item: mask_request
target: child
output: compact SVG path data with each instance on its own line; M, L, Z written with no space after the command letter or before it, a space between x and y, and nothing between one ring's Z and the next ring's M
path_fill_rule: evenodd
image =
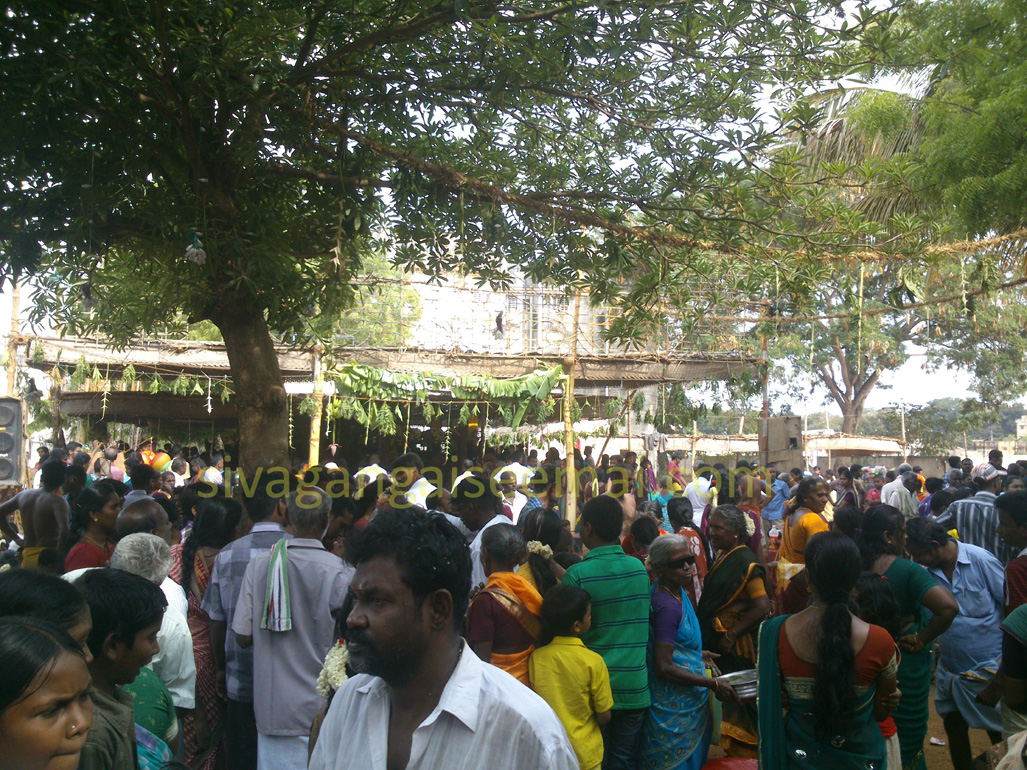
M865 503L868 507L872 505L877 505L881 503L881 491L885 484L886 480L884 474L876 473L873 478L873 488L867 491Z
M0 618L0 668L4 673L0 693L0 763L5 770L75 770L79 765L80 754L93 720L93 708L88 695L89 675L82 650L64 629L37 618L9 616Z
M880 626L889 632L893 639L897 639L900 633L899 620L900 616L899 605L886 579L876 573L867 571L862 573L855 586L859 616L865 622ZM879 726L885 739L886 751L886 770L901 770L902 766L897 728L891 714L885 719L879 722Z
M88 666L92 679L91 697L94 705L94 722L82 752L79 770L122 770L139 766L137 758L137 735L133 711L133 699L121 686L133 682L159 649L156 638L161 626L167 601L159 587L143 578L118 569L97 569L86 572L74 584L88 604L92 618L92 629L88 638L88 646L94 660Z
M564 725L582 770L594 770L601 766L603 758L603 740L599 727L610 722L613 699L608 670L603 658L585 647L580 637L589 630L591 622L591 605L589 593L575 586L561 584L553 587L545 594L542 609L542 630L539 647L532 653L529 662L529 677L534 689L553 709Z

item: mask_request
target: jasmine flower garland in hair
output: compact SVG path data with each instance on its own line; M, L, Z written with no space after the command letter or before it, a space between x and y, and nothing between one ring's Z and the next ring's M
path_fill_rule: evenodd
M542 544L540 541L533 541L528 542L526 547L529 554L539 555L548 561L552 559L553 555L552 549L550 546Z

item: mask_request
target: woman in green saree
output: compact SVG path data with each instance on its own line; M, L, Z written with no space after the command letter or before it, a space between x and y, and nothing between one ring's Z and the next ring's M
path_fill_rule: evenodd
M861 621L850 612L850 593L860 574L860 553L852 540L841 533L827 532L811 537L806 552L806 570L812 590L812 603L804 611L765 622L760 630L758 703L760 739L759 762L761 770L824 770L885 770L885 744L877 720L886 716L897 691L897 657L895 644L887 630Z
M720 505L712 511L709 521L708 537L718 555L706 576L696 612L702 636L703 649L719 654L716 664L723 673L754 669L756 662L755 634L760 622L770 614L770 601L766 590L764 569L746 543L752 535L753 520L735 505ZM721 730L721 747L731 756L755 758L757 744L756 715L752 704L724 703Z
M950 592L938 584L924 568L902 557L905 551L905 518L897 508L880 504L866 511L858 542L863 568L886 577L899 605L901 616L899 646L902 652L898 672L902 695L897 708L892 715L898 731L903 770L927 770L923 750L929 714L930 680L930 643L947 630L958 613L958 604ZM928 622L926 609L933 614Z

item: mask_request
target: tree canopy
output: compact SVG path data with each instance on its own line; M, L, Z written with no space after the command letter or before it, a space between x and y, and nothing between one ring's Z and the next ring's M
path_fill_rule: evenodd
M859 6L845 21L837 0L783 5L769 2L600 0L583 3L393 0L297 3L130 0L15 0L6 5L0 85L1 244L6 274L31 269L39 279L36 313L52 315L70 333L101 332L117 343L161 328L178 313L217 324L228 348L239 412L244 466L281 462L287 454L285 398L268 331L305 333L311 312L337 315L349 305L366 255L388 247L396 262L435 275L460 268L502 286L512 264L532 278L565 285L586 282L598 301L620 299L629 280L628 303L644 317L664 286L689 287L689 277L745 250L775 230L775 249L810 242L801 222L779 231L769 224L779 207L767 190L783 191L788 182L764 175L759 165L782 125L804 124L809 114L787 110L770 117L758 105L769 96L782 105L852 65L838 45L856 38L871 48L885 45L891 12ZM625 322L614 334L636 337L645 328ZM839 232L821 237L830 246L846 242Z

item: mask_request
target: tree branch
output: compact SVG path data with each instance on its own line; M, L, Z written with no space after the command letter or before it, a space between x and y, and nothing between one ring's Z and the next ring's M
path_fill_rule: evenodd
M651 228L629 226L580 209L548 203L525 195L510 192L496 185L485 183L439 163L422 160L402 151L394 149L361 134L340 128L329 122L315 119L313 123L326 132L355 141L377 155L390 159L400 165L430 178L455 193L461 193L479 202L507 205L579 226L592 227L652 244L678 248L707 250L722 254L738 255L737 250L707 241L702 241Z
M394 187L388 180L373 178L347 177L302 169L290 166L276 164L267 166L267 170L279 175L287 177L303 179L341 187L380 189Z
M382 28L340 47L332 52L295 70L288 81L293 84L306 82L320 74L327 74L327 67L351 54L370 49L385 43L415 39L432 29L443 26L450 26L462 20L487 18L493 15L498 8L491 0L483 5L460 12L456 11L454 6L398 26Z

